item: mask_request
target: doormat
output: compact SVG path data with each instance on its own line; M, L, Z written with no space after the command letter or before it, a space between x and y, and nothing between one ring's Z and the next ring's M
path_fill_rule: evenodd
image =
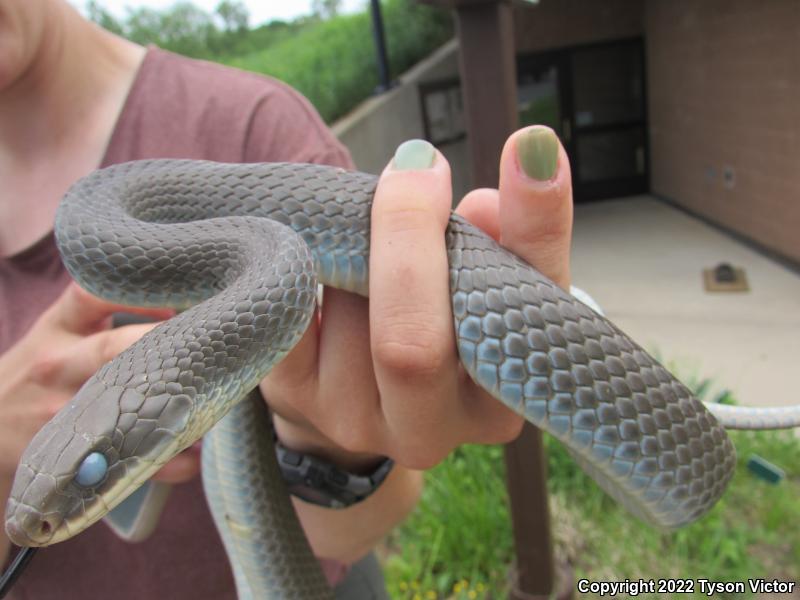
M711 292L745 292L749 291L749 287L746 274L743 268L735 267L727 263L721 263L715 267L702 270L705 290Z

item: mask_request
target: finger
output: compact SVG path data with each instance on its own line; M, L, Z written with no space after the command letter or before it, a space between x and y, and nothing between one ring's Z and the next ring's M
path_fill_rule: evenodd
M363 342L370 339L370 327L369 320L370 304L367 299L340 290L328 289L326 294L322 312L320 339L320 380L325 382L325 388L319 390L317 413L321 419L317 423L321 430L338 444L352 452L379 451L385 433L385 423L381 409L380 397L376 385L370 346Z
M455 212L463 217L497 241L499 241L500 235L499 210L499 190L487 188L481 188L469 192L458 205Z
M304 437L315 438L321 435L343 447L356 451L372 447L381 434L378 425L382 423L377 392L372 371L370 349L363 341L369 339L368 302L365 298L333 288L325 288L324 301L309 329L295 348L278 364L261 384L261 391L271 408L284 420L291 424L295 433L304 429L312 433ZM307 451L320 450L305 445L304 440L292 439Z
M449 430L447 416L455 413L457 376L455 348L448 283L449 278L444 234L451 204L450 168L445 159L427 142L414 140L399 147L392 162L384 171L378 185L372 209L370 264L370 321L371 345L376 377L381 394L382 409L390 428L396 435L395 442L406 447L395 452L409 460L405 465L418 468L441 458L438 454L443 449L414 447L417 439L437 440L436 431L443 433L439 439L445 447L449 442L444 433Z
M199 474L201 467L201 445L199 442L194 444L174 457L163 466L153 477L153 479L164 483L177 484L188 482Z
M75 344L61 350L64 354L60 360L62 364L58 376L58 384L73 387L79 387L103 365L113 359L125 350L138 341L147 333L156 327L160 323L148 323L146 324L130 325L111 330L102 331L81 339Z
M570 168L566 153L552 130L542 126L534 126L515 132L505 144L500 165L500 243L534 266L565 290L570 284L569 254L572 224L572 192Z
M108 302L91 294L72 282L67 287L51 309L53 317L59 325L68 331L83 335L87 335L108 327L110 323L109 319L115 312L127 312L160 319L165 319L175 315L175 310L166 308L148 308L134 307Z
M363 342L369 339L369 304L366 298L332 288L326 288L320 312L317 353L318 359L314 373L304 378L302 365L288 369L277 369L279 377L270 376L262 383L261 390L276 413L275 426L280 438L292 448L330 459L335 457L334 446L351 454L362 454L382 448L385 437L385 423L380 408L380 400L375 382L369 345ZM342 456L336 456L335 464L342 464Z
M316 397L319 378L318 366L319 312L317 309L305 332L292 350L277 364L260 384L261 393L272 409L290 422L301 423L306 420L304 415L314 413L314 405L312 404Z

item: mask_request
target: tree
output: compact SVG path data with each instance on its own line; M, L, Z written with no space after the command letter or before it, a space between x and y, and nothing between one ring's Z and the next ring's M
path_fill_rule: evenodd
M160 47L191 56L206 56L208 52L208 42L217 32L212 16L190 2L179 2L164 11L159 11L145 7L134 9L128 8L128 17L126 23L126 36L133 41L142 44L155 44Z
M247 30L249 25L249 13L245 5L239 0L222 0L216 7L215 12L223 21L225 31L232 32L241 32Z
M98 4L96 0L90 0L87 4L87 12L89 19L107 30L119 35L124 35L123 27L107 10Z
M329 19L338 15L341 7L341 0L312 0L312 10L315 16L323 20Z

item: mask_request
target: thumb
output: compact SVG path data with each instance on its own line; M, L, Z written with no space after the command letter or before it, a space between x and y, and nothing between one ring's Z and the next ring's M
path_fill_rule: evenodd
M564 289L568 289L570 282L569 256L573 215L571 175L567 155L554 132L549 127L535 126L519 130L507 140L501 156L499 198L500 243L528 262Z
M93 295L79 287L76 283L72 282L48 311L49 315L60 327L69 332L81 335L88 335L107 328L109 324L109 319L114 313L125 312L150 317L154 319L161 320L169 318L175 314L174 309L162 308L148 308L132 307L106 301Z

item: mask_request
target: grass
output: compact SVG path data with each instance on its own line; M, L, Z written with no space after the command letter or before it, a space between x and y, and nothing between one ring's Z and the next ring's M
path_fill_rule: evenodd
M370 15L366 12L341 16L306 27L264 49L235 57L221 57L222 62L243 69L270 75L287 83L305 95L312 103L326 122L330 123L373 94L378 84L376 51L373 43ZM391 76L396 77L453 36L452 20L449 11L402 0L384 0L382 7Z
M790 432L730 432L739 456L737 472L721 501L702 520L673 533L663 533L638 522L602 492L596 484L578 468L564 448L550 436L545 436L548 456L550 503L556 555L571 562L577 579L606 580L680 578L737 581L760 577L797 581L800 577L800 440ZM426 488L420 505L410 519L389 538L384 553L384 566L391 597L415 600L497 598L507 598L509 567L513 558L501 447L468 446L457 449L446 461L426 474ZM755 478L745 467L747 459L754 453L785 469L787 478L775 486ZM695 595L681 593L680 598L707 597L695 587Z
M390 554L384 565L391 598L442 597L468 598L470 592L483 593L503 587L512 550L503 468L502 448L497 446L463 446L454 451L446 461L427 473L425 490L420 505L413 515L391 539L388 547Z
M274 21L254 29L220 30L214 23L212 16L189 3L179 2L164 10L141 8L130 11L126 21L118 22L106 11L99 9L92 17L104 27L143 45L154 43L162 48L190 56L219 62L274 77L288 83L308 98L326 122L331 123L374 93L379 82L371 16L366 5L360 13L342 15L323 20L311 17L299 18L291 22ZM395 78L451 38L454 33L452 10L403 0L382 0L381 5L391 78Z

